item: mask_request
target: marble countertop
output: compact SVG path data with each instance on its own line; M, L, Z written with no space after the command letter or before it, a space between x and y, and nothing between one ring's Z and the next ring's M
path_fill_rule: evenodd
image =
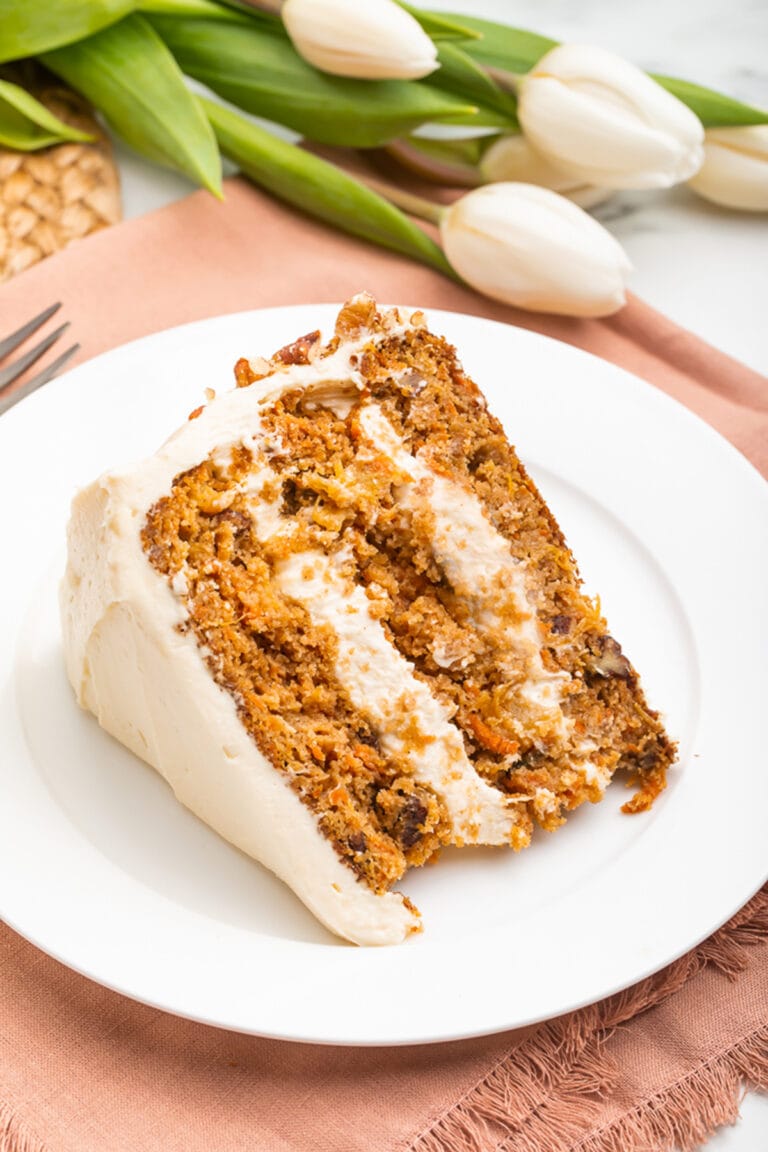
M597 217L621 240L635 268L629 288L680 324L759 371L768 374L768 325L764 320L764 303L768 296L768 215L720 210L682 187L662 192L621 192L596 210ZM768 5L762 0L696 0L645 0L641 11L633 5L602 0L454 0L423 0L424 7L468 13L506 21L556 38L596 43L623 54L652 71L666 72L715 87L749 103L768 108L768 72L764 65L765 46L768 42ZM136 216L186 195L191 186L181 177L153 166L119 147L126 217Z
M595 213L623 244L635 268L629 287L646 301L714 345L768 375L768 325L765 321L765 302L768 298L768 216L731 212L711 206L682 187L665 192L619 193ZM763 0L672 0L645 0L642 6L608 0L421 0L424 7L470 13L511 23L559 39L599 44L625 55L650 70L672 74L719 89L752 104L768 108L768 72L765 67L765 48L768 43L768 4ZM191 186L180 177L152 166L118 145L126 217L133 217L187 195ZM757 1152L768 1147L768 1098L751 1095L743 1102L741 1123L716 1135L707 1145L707 1152Z

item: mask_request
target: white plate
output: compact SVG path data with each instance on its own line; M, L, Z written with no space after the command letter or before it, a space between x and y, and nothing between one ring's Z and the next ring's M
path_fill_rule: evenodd
M410 874L402 886L423 911L425 932L398 948L354 949L326 933L281 883L221 840L176 803L164 782L77 709L63 672L56 601L69 501L75 489L104 469L150 454L202 399L205 386L227 390L236 358L270 351L318 325L329 331L335 311L331 306L301 306L221 317L157 334L90 361L21 404L0 420L0 471L4 512L0 604L0 916L35 944L92 979L169 1011L228 1028L289 1039L362 1044L425 1042L495 1032L559 1014L631 984L667 963L715 929L765 880L768 779L764 758L768 629L768 489L749 463L708 427L651 386L585 353L526 331L461 315L430 311L430 325L458 345L467 370L482 386L567 534L590 590L598 590L612 629L640 670L651 702L663 711L682 752L668 789L650 814L628 818L618 811L627 794L618 780L601 806L581 808L554 837L540 833L526 853L484 849L445 853L438 865Z

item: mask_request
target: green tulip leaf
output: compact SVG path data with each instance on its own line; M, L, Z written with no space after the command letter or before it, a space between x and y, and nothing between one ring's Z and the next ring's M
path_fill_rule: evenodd
M453 126L467 127L473 129L493 129L497 131L515 131L515 120L504 114L487 107L476 106L469 114L463 114L457 113L450 116L445 116L441 122Z
M299 209L342 230L416 259L448 275L453 273L439 246L419 227L387 200L341 169L294 144L287 143L234 111L207 99L199 99L213 127L222 153L237 165L245 175L272 194Z
M683 102L698 116L705 128L756 125L768 123L768 111L757 109L710 89L679 79L662 75L650 74L660 85Z
M49 0L0 0L0 63L34 55L82 39L119 20L135 8L134 0L57 0L53 3Z
M93 137L63 122L23 88L13 83L0 79L0 145L19 151L32 151L64 142L89 142Z
M463 17L456 19L444 14L439 16L435 13L417 8L401 0L397 0L400 6L416 19L421 26L433 41L477 39L480 34L467 27Z
M558 42L531 32L475 17L466 17L462 15L459 19L480 37L463 45L464 50L482 65L514 73L524 73L530 70L545 53L557 45Z
M439 69L427 78L427 83L471 101L478 106L478 114L482 116L489 109L501 117L500 127L506 127L511 131L520 130L516 115L516 100L511 91L505 90L492 79L481 65L466 52L453 43L440 43L438 53Z
M460 20L482 37L462 46L463 50L482 65L521 75L533 68L540 58L557 45L557 41L523 30L476 18L460 16ZM711 89L677 78L651 73L652 78L684 103L698 116L705 128L725 126L738 126L768 123L768 111L757 109Z
M254 22L248 27L208 20L176 20L164 17L152 17L153 23L184 72L243 110L281 124L316 142L354 147L376 147L429 121L444 121L455 116L474 116L473 106L423 83L414 81L373 81L346 79L321 73L302 59L285 36Z
M278 10L284 0L265 0L267 6L263 8L259 7L259 0L213 0L215 6L229 10L231 14L237 14L245 18L246 22L254 20L269 24L280 30L285 30ZM186 0L179 0L180 4ZM274 4L274 8L269 5Z
M179 170L217 195L221 195L221 170L219 154L210 124L190 91L173 57L144 17L134 14L86 39L42 55L43 62L99 109L115 132L137 151L155 161Z
M179 18L215 19L248 25L253 18L273 23L277 20L277 16L251 8L241 8L237 5L230 7L225 0L221 3L216 0L136 0L136 9L146 15L158 15Z
M479 136L456 139L438 139L419 136L410 136L407 142L409 148L421 154L427 162L432 161L439 165L458 166L470 168L477 168L486 149L491 141L498 138L494 136Z

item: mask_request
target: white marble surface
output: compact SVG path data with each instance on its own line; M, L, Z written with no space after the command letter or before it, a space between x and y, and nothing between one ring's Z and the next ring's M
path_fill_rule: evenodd
M595 212L626 248L635 269L630 285L634 292L684 326L763 373L768 373L768 327L762 317L768 292L768 215L732 212L712 206L683 187L665 192L620 194ZM677 76L715 88L757 107L768 108L768 71L764 60L768 39L768 1L759 0L643 0L642 5L628 0L468 0L424 0L424 6L485 16L539 32L554 39L594 43L621 54L650 71Z
M768 325L764 320L764 303L768 296L768 215L731 212L709 204L682 187L665 192L619 193L595 213L623 244L635 268L629 287L647 301L711 343L763 373L768 373ZM765 49L768 44L768 0L644 0L642 6L624 0L426 0L423 6L491 17L561 39L589 41L622 53L645 67L703 83L762 107L768 107L768 70L765 66ZM185 195L191 187L183 178L150 165L120 148L126 217L135 216Z
M594 212L622 243L636 268L629 286L649 303L711 343L759 371L768 374L768 326L765 322L765 303L768 298L768 215L730 212L710 205L683 187L664 192L619 194ZM468 0L422 0L423 6L484 16L538 32L554 39L594 43L624 55L650 71L674 75L715 88L760 108L768 108L768 69L764 60L768 39L768 0L643 0L642 5L631 0ZM742 1103L740 1123L717 1133L706 1145L707 1152L765 1152L768 1147L768 1095L749 1094Z
M762 372L768 373L768 325L765 321L765 304L768 299L768 216L730 212L712 207L683 188L663 193L621 193L598 211L599 217L624 245L635 267L631 288L648 302L721 349ZM768 38L768 0L644 0L642 5L625 0L422 0L424 7L470 13L504 21L560 39L596 43L623 54L648 69L676 75L720 89L747 102L768 108L768 71L764 62ZM191 187L181 178L150 165L119 147L126 217L136 216L186 195ZM750 1095L744 1101L739 1125L720 1132L707 1144L707 1152L764 1152L768 1145L768 1098Z

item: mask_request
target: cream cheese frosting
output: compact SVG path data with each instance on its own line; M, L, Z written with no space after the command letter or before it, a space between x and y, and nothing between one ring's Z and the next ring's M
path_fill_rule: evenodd
M171 588L149 567L137 534L147 507L141 477L131 473L99 480L79 494L74 502L69 532L69 560L61 592L63 631L68 674L82 706L93 712L102 726L165 777L179 800L229 841L276 873L329 929L358 944L397 944L420 926L418 916L398 893L374 894L342 863L329 842L319 832L315 819L284 779L261 754L239 720L233 699L214 682L193 636L177 631L182 609Z
M370 603L362 588L349 585L330 559L319 552L295 553L277 566L275 579L282 591L306 605L314 620L332 626L338 641L337 673L357 706L366 708L378 730L382 745L388 753L403 754L410 760L414 778L431 786L443 798L452 821L456 843L509 844L516 822L515 813L498 790L492 788L476 774L468 758L458 729L451 723L448 710L413 673L413 667L389 642L380 623L370 615ZM408 750L414 739L414 724L419 751Z
M139 537L148 509L171 488L174 477L214 452L245 442L259 447L262 408L290 387L327 388L329 381L343 380L346 388L361 386L352 361L370 340L369 335L315 364L286 366L261 382L223 394L207 404L197 419L186 422L155 455L132 469L103 476L75 496L68 531L68 561L59 596L67 672L80 704L95 714L99 724L164 776L179 800L226 839L276 873L330 930L358 944L396 944L420 927L420 916L398 892L376 895L344 865L318 829L316 819L259 750L241 724L233 700L212 679L195 639L177 631L184 611L172 588L149 566Z
M386 455L403 476L398 499L403 506L428 517L431 524L431 541L435 557L455 590L471 606L474 624L481 631L493 631L503 635L507 649L525 659L526 677L518 691L526 704L562 730L565 724L561 712L562 689L569 679L564 673L547 671L542 662L540 637L533 607L529 604L524 565L513 562L508 541L495 529L486 516L478 499L455 482L439 474L419 454L412 456L378 406L366 405L360 413L360 425L374 447Z
M258 538L265 543L294 530L280 508L278 475L269 460L282 446L271 442L263 422L264 413L283 393L302 388L310 405L323 406L345 418L366 385L357 365L370 341L403 334L410 322L395 317L378 337L369 332L306 364L268 364L265 378L214 398L167 441L157 454L136 467L103 476L75 497L68 533L68 563L60 594L66 668L81 705L93 712L102 726L163 775L179 800L226 839L276 873L330 930L358 944L397 944L420 927L419 913L398 892L374 893L339 856L289 782L260 751L239 718L235 701L212 677L200 643L191 630L181 630L187 584L183 568L168 582L149 564L140 536L149 509L171 490L175 477L210 457L225 468L240 445L250 450L254 466L239 487ZM336 675L355 705L366 712L385 752L408 758L414 779L434 789L446 805L456 843L521 844L518 806L529 799L539 814L556 808L555 794L539 787L532 796L508 796L482 779L473 767L449 707L438 700L389 639L364 590L347 578L344 550L329 555L314 549L291 553L275 565L273 579L280 593L304 605L313 623L333 629L337 646ZM567 739L571 727L561 711L568 676L547 669L542 660L542 640L529 593L525 565L513 559L508 541L493 527L476 496L445 476L421 452L411 453L377 404L363 397L357 421L371 452L385 456L397 474L397 502L415 518L424 517L435 560L469 608L475 630L500 635L517 662L515 690L530 716L542 718ZM586 760L580 770L602 788L608 777ZM434 659L445 668L461 657L438 645ZM233 498L234 489L221 494L222 510ZM582 744L575 759L585 759L593 749ZM413 752L414 724L421 738Z

